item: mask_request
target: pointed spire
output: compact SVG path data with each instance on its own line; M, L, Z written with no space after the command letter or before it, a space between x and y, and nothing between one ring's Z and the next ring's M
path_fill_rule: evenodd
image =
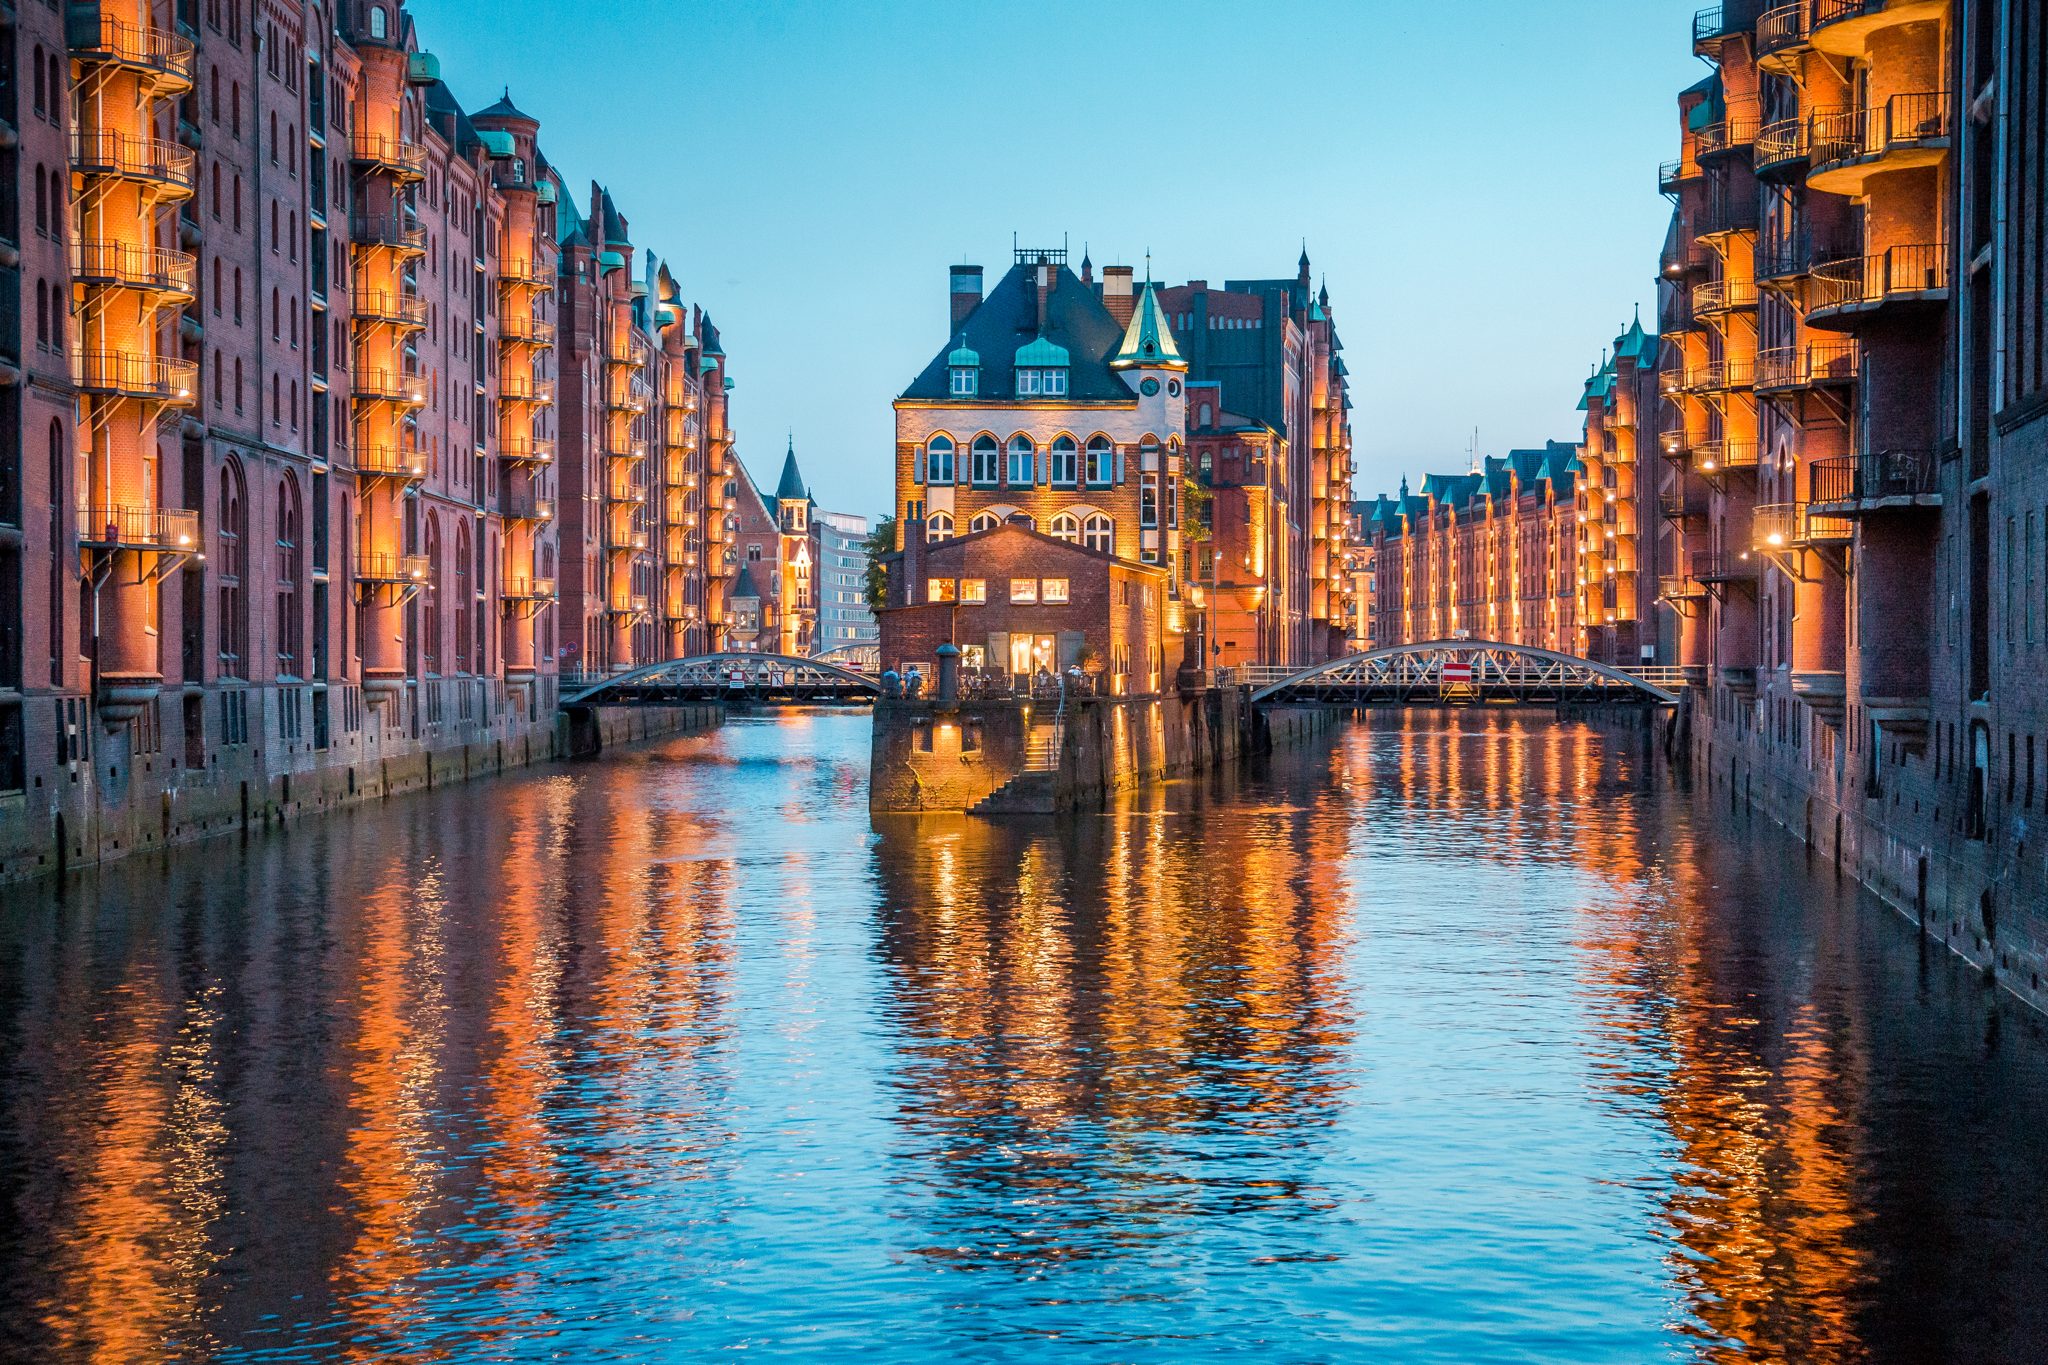
M1137 306L1132 315L1119 349L1108 362L1113 369L1144 367L1186 369L1187 363L1178 350L1150 278L1148 251L1148 276Z
M806 485L801 473L794 453L792 433L784 464L780 474L775 495L777 501L802 501L807 499Z

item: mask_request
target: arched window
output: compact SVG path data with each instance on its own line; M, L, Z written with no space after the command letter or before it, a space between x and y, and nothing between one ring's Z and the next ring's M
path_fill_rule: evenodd
M971 519L969 528L970 532L980 532L994 529L1002 524L1003 518L994 512L983 511L978 513Z
M51 555L48 586L48 625L50 680L53 687L64 686L64 611L67 583L78 574L77 552L66 545L63 533L63 520L66 508L65 481L68 464L64 431L61 421L53 417L49 429L48 448L49 538Z
M950 513L943 511L935 511L927 518L926 533L928 542L939 542L951 539L954 535L954 519Z
M948 485L955 482L956 472L955 464L956 450L954 442L945 434L932 436L927 445L926 483L938 485Z
M34 178L34 202L35 220L38 233L47 235L50 229L48 179L42 166L38 165L35 169Z
M1017 434L1009 442L1008 481L1012 486L1030 486L1035 480L1035 445L1027 435Z
M1088 516L1083 526L1082 541L1085 548L1102 553L1112 553L1114 543L1114 525L1109 517L1099 512Z
M1071 543L1077 543L1080 538L1080 522L1073 514L1064 512L1055 516L1050 525L1050 533L1054 538Z
M36 316L37 342L39 346L46 347L50 344L50 334L49 317L50 313L48 285L46 281L39 279L36 285Z
M469 674L472 653L470 631L473 595L470 577L470 540L467 522L458 522L454 566L456 626L454 638L454 671L458 674Z
M243 678L247 636L247 615L243 584L246 568L247 526L246 488L238 460L230 460L224 464L219 487L217 533L219 551L216 572L218 611L217 634L217 658L219 673L223 678Z
M441 659L441 612L440 587L441 559L439 551L438 517L430 513L425 528L424 550L426 561L426 577L420 596L421 645L424 675L439 675Z
M1072 437L1063 435L1054 440L1051 447L1050 468L1050 482L1057 486L1072 486L1078 482L1078 470L1079 454L1077 445Z
M374 5L369 12L369 37L381 39L387 35L387 18L384 9Z
M1107 437L1099 435L1090 438L1086 450L1087 463L1086 474L1087 482L1092 485L1107 486L1114 482L1114 447Z
M277 670L280 677L300 676L302 617L299 593L302 533L302 513L298 484L288 473L279 485L277 504L276 568L277 644Z
M976 438L972 446L972 460L971 479L974 484L993 486L998 482L999 470L999 449L994 437L985 434Z

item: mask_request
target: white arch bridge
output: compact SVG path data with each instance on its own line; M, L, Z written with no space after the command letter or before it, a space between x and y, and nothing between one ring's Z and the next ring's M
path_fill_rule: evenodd
M747 652L726 652L657 663L614 674L564 677L557 705L566 708L587 706L668 705L714 701L810 705L835 703L868 704L881 696L881 685L874 676L821 659Z
M1280 676L1257 676L1251 699L1254 704L1322 704L1351 706L1409 704L1498 704L1553 705L1565 703L1608 702L1677 705L1680 697L1646 677L1578 657L1532 647L1477 640L1441 640L1381 648Z

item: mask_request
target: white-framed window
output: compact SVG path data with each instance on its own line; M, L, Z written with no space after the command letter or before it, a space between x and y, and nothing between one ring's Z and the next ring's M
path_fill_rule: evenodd
M1106 436L1095 436L1088 441L1086 477L1088 484L1106 486L1114 483L1114 450L1112 444Z
M986 579L959 579L959 602L979 604L986 602Z
M1078 482L1079 452L1073 437L1061 435L1054 440L1051 446L1049 480L1054 485L1071 486Z
M1040 600L1045 603L1054 604L1066 604L1069 600L1069 581L1064 578L1047 578L1040 581Z
M950 393L954 396L975 396L978 391L978 370L971 367L953 367L950 371Z
M1066 395L1068 388L1068 371L1064 368L1026 368L1015 371L1015 390L1018 397Z
M1082 542L1085 548L1102 553L1112 553L1114 542L1114 523L1106 514L1094 513L1088 516L1082 527Z
M942 434L933 436L927 443L926 480L929 484L946 485L955 482L955 443L948 437Z
M1014 435L1009 444L1008 481L1011 485L1031 485L1035 480L1035 467L1036 449L1031 439L1025 434Z
M1038 602L1038 580L1031 578L1014 578L1009 581L1009 600L1014 603L1029 604Z
M1071 543L1078 543L1080 539L1080 522L1072 513L1060 513L1053 518L1050 527L1050 533L1054 538Z
M971 520L969 530L976 533L994 529L1002 524L1002 518L993 512L989 511L978 512Z
M926 524L927 542L939 542L953 538L955 525L952 515L944 511L934 511L929 517Z
M1015 391L1017 396L1022 397L1037 396L1040 391L1040 371L1033 369L1020 369L1015 372Z
M984 435L976 438L972 446L971 463L971 479L974 484L993 486L998 482L999 470L999 449L993 436Z

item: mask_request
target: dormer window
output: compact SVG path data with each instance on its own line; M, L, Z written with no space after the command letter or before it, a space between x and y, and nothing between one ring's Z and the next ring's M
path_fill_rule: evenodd
M1067 350L1041 336L1017 350L1014 359L1015 392L1018 397L1061 396L1068 392L1068 371L1070 360Z
M977 353L965 345L963 340L962 344L949 354L948 360L950 396L971 397L978 395L980 361Z

